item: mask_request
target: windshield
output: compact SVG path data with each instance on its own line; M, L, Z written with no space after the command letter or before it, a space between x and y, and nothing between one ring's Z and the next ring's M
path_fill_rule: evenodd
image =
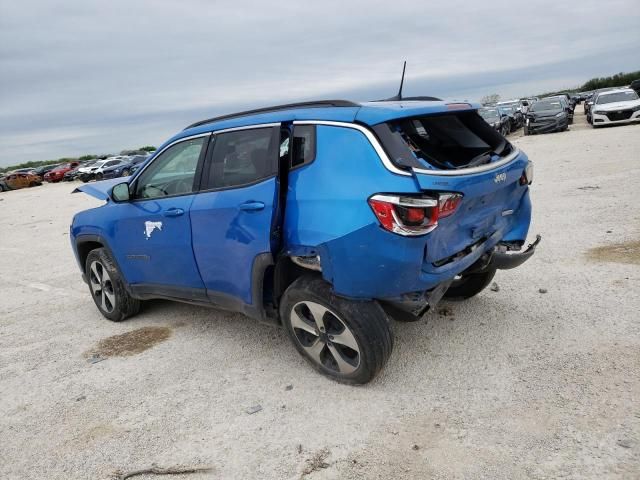
M619 92L603 94L599 95L596 102L598 104L605 104L609 103L631 101L640 99L639 98L635 91L625 91L623 92Z
M485 120L494 121L499 119L499 114L497 110L498 109L483 109L478 111L480 114Z
M559 100L548 100L546 101L539 101L535 103L531 106L530 110L534 112L538 111L553 110L562 110L561 104Z

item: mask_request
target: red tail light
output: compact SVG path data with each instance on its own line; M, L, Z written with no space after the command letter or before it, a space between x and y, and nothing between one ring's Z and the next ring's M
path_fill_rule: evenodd
M444 218L451 215L455 212L462 200L462 195L454 193L439 194L439 218Z
M432 196L413 197L390 194L378 194L371 197L369 203L374 213L380 222L383 228L391 232L406 236L415 236L427 234L437 227L439 218L447 217L454 213L461 201L462 195L454 193L443 193Z

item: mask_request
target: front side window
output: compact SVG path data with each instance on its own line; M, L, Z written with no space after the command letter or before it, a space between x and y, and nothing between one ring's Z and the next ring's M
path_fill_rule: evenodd
M135 198L146 199L188 194L194 191L194 181L196 170L201 153L208 137L200 137L175 144L160 154L138 178L136 182Z
M249 184L273 175L276 171L276 162L278 153L276 149L279 143L278 129L270 128L249 129L219 134L215 135L212 158L208 178L208 188L224 188Z

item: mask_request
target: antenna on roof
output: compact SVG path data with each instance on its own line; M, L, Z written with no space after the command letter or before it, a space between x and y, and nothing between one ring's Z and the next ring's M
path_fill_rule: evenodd
M402 92L405 74L406 66L406 61L405 59L403 66L401 81L398 93L393 97L392 97L386 100L388 101L397 101L402 100Z

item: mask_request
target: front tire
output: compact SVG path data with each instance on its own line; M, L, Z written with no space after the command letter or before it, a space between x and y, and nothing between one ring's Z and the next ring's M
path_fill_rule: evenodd
M122 276L105 248L97 248L88 254L85 265L85 272L91 295L99 311L106 318L115 322L120 322L138 313L140 309L140 301L131 297L126 290Z
M365 384L372 380L384 366L391 354L393 346L393 337L389 320L381 306L373 301L351 301L334 295L331 286L319 276L303 276L292 283L283 295L280 307L280 313L283 324L292 342L301 355L318 371L333 380L348 384Z
M464 275L454 281L444 295L444 298L450 300L459 301L468 299L478 294L490 284L494 277L496 272L495 267L486 271Z

